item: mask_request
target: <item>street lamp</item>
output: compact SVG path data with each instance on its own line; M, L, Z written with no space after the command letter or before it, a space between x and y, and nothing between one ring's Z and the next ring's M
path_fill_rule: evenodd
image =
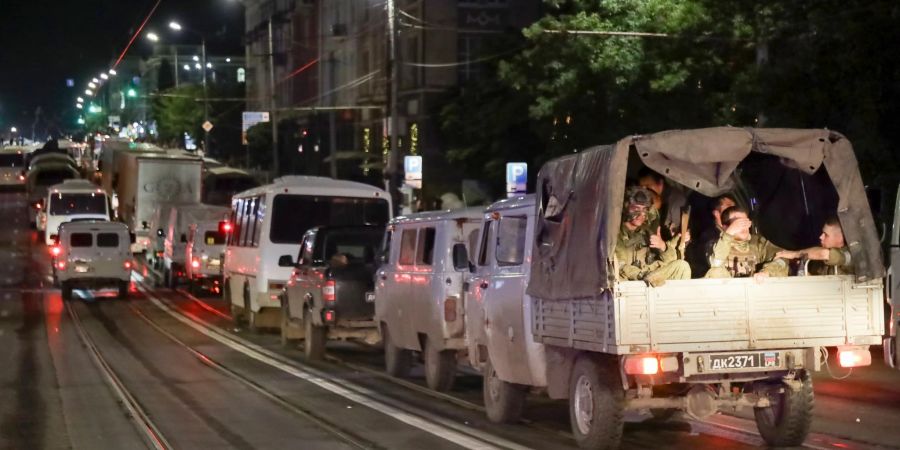
M117 71L113 69L111 69L107 72L112 76L116 76L117 75Z
M93 96L94 95L92 90L91 89L87 89L84 91L86 95L91 96Z
M88 85L92 89L97 87L96 83L94 82L89 82Z
M175 31L185 31L193 34L200 38L201 42L201 55L199 64L197 65L197 69L201 70L202 76L202 81L204 100L204 124L209 121L209 104L208 100L207 71L206 40L205 35L192 29L184 27L176 21L169 22L169 28ZM210 155L209 140L209 131L204 128L204 151Z
M12 133L17 133L18 130L17 129L14 125L13 128L12 126L10 130L11 132Z
M149 32L146 36L148 40L149 40L153 42L158 42L160 38L159 37L157 34L153 32Z

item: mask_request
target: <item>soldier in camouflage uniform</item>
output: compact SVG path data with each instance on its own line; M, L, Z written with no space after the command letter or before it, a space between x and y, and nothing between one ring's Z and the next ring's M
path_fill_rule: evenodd
M787 259L798 259L805 258L811 261L822 261L826 265L825 270L816 272L817 275L829 275L854 274L851 256L845 242L840 222L838 216L833 216L826 219L820 238L820 246L797 251L781 251L776 256Z
M759 280L768 276L789 276L789 266L786 260L776 255L782 249L768 241L764 237L751 233L752 223L749 218L746 210L739 206L733 206L722 212L722 221L725 228L721 233L718 240L709 252L710 268L705 277L710 278L753 277Z
M652 197L645 188L630 188L626 194L625 211L615 250L615 254L619 269L619 278L627 280L643 280L654 286L660 286L667 280L690 279L690 268L686 261L679 259L675 246L663 241L658 227L652 231L648 217L652 212Z

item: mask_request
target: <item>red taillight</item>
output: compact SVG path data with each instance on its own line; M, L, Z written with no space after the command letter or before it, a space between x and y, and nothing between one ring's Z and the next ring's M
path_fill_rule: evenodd
M226 221L220 221L219 224L219 232L222 234L228 234L232 229L232 225L230 222Z
M131 270L132 269L132 265L131 261L126 261L123 263L123 267L127 270Z
M196 269L200 267L200 262L197 260L193 260L191 263L192 268Z
M457 297L446 297L444 304L444 315L445 321L450 322L456 321L457 317Z
M328 323L331 323L335 321L335 316L334 311L329 310L324 312L324 321Z
M64 261L58 261L57 264L57 268L60 270L65 270L66 268L66 262Z
M25 176L20 174L18 177L19 181L23 181L25 180Z
M328 280L325 284L322 291L323 295L323 300L327 302L334 302L336 299L336 290L335 288L336 284L334 280Z
M839 348L838 358L841 367L847 368L868 366L871 365L871 354L867 348L857 347L846 347L842 348Z
M42 210L42 205L39 203L35 203L35 208L40 210L41 208Z
M59 256L61 253L61 248L57 246L53 246L55 247L51 247L51 252L53 256Z
M625 359L625 373L631 375L656 375L659 371L659 361L655 355L643 355L641 356L630 356Z

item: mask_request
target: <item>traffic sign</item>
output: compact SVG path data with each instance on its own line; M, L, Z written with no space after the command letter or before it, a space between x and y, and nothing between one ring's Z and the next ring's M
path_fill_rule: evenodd
M527 192L527 163L521 162L513 162L507 163L506 172L506 178L507 194L509 198Z
M404 161L404 180L406 185L420 190L422 186L423 168L423 163L422 156L405 156Z
M244 111L242 114L242 145L248 145L247 136L247 130L258 123L265 122L269 122L270 120L269 112L264 112Z
M213 124L209 121L208 120L203 123L202 127L207 133L211 131L213 128Z

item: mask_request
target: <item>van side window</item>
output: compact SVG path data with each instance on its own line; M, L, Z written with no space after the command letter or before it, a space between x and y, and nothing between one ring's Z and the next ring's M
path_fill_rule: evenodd
M475 251L477 248L479 232L479 229L474 229L470 231L468 238L466 242L467 246L467 252L469 256L469 261L474 262L473 260L475 256Z
M243 206L246 200L242 199L238 199L234 201L233 218L233 228L231 236L231 244L235 246L240 246L241 225L243 213Z
M119 235L115 233L97 233L97 247L116 248L119 246Z
M488 258L487 254L489 248L488 243L491 239L491 235L490 231L491 227L491 221L485 221L482 226L482 231L480 245L478 253L478 266L484 266L488 265Z
M495 256L496 260L500 266L504 266L521 265L524 261L527 220L525 217L506 216L501 219L498 224L498 238Z
M400 252L398 264L403 265L412 265L415 260L415 250L417 233L417 229L407 229L402 231Z
M254 215L255 223L256 223L253 237L252 244L254 247L258 247L260 245L260 241L265 213L266 200L264 195L257 198L257 210Z
M245 244L251 247L256 247L255 240L257 224L257 216L259 205L259 196L253 200L251 205L247 220L248 231Z
M300 253L298 257L298 264L303 265L310 265L313 261L313 254L314 240L313 242L314 235L307 234L301 243Z
M392 262L391 255L391 247L393 232L393 230L389 229L385 234L382 245L382 260L386 263Z
M72 233L70 237L70 246L74 248L82 247L91 247L93 244L93 235L90 233Z
M256 200L251 198L244 201L244 206L243 210L241 214L241 233L239 243L239 245L244 247L248 246L248 237L250 225L250 212L252 211L255 201Z
M419 232L416 263L420 265L432 265L433 261L436 229L433 227L422 228Z

